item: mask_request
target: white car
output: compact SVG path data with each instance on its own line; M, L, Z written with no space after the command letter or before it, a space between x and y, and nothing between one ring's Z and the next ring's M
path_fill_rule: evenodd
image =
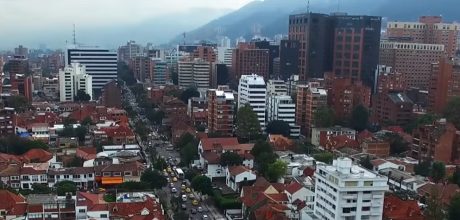
M178 192L176 188L172 187L174 188L171 188L171 192L173 193L177 193Z
M207 215L205 215L207 214L203 215L202 219L205 220L205 219L209 219Z

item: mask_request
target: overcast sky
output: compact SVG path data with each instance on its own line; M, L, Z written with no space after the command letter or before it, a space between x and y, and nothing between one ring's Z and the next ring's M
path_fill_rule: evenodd
M30 47L37 47L39 43L44 43L51 47L55 47L63 42L52 42L57 39L60 41L70 35L71 37L72 23L77 25L77 35L88 35L89 30L98 30L102 32L109 28L126 27L140 25L148 21L160 20L162 25L169 20L173 25L178 22L178 27L183 29L187 27L194 28L222 15L243 6L253 0L0 0L0 49L7 49L11 48L20 43ZM164 31L173 35L174 30ZM164 41L161 36L156 41ZM186 30L177 30L178 33ZM187 19L180 17L186 15ZM65 37L61 36L66 31ZM177 17L180 21L174 21ZM101 43L96 41L90 43ZM98 33L95 37L102 34Z

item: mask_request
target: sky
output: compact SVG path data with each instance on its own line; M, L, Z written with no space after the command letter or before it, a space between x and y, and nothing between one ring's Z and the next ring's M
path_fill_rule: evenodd
M130 37L134 40L163 43L174 36L185 31L189 31L229 12L237 9L254 0L0 0L0 49L10 49L21 43L29 47L36 47L40 44L45 44L52 49L64 44L66 40L71 41L73 25L76 24L77 40L88 41L81 43L98 44L104 46L114 46L123 36ZM127 41L131 39L123 39Z

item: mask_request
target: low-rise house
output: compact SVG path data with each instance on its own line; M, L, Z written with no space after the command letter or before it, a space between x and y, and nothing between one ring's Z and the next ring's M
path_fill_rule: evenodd
M140 178L142 173L146 168L144 165L136 161L122 164L110 164L98 166L94 167L96 179L97 186L112 185L117 185L126 182L132 181L136 182L140 182Z
M198 150L200 158L196 166L202 167L205 171L206 175L211 178L225 177L226 174L225 169L220 163L220 155L226 152L233 152L238 154L244 159L243 164L249 168L253 168L253 157L250 153L251 149L253 148L254 144L240 144L237 138L205 138L200 141L198 146Z
M460 193L460 188L457 184L453 184L449 183L448 184L440 183L437 184L433 183L428 183L418 188L417 191L418 195L422 197L429 198L432 196L436 196L438 198L434 198L441 201L444 206L448 207L453 196L454 196L459 193Z
M305 169L305 168L314 166L315 162L315 159L305 154L296 154L290 153L288 154L280 155L280 160L284 161L287 165L287 168L286 177L295 177L302 176ZM276 153L279 154L279 152Z
M117 202L108 202L104 201L104 194L96 194L84 192L77 192L76 213L73 219L96 219L100 220L119 219L153 220L165 220L164 211L157 197L149 193L141 193L123 194L117 195Z
M415 192L421 187L427 183L424 179L424 177L418 176L414 176L398 169L391 168L387 168L385 169L380 169L379 173L388 177L388 184L390 189L395 190L405 190Z
M405 171L405 166L401 165L388 161L384 159L375 159L371 161L371 163L373 166L373 170L378 172L378 171L391 168L393 169L397 169L403 171Z
M0 177L3 184L14 189L20 189L21 187L21 175L20 177L21 164L7 164L9 165L2 166L0 172Z
M108 143L106 142L112 143L116 145L129 144L134 144L136 141L134 132L127 126L125 125L120 125L122 126L117 126L102 128L99 130L94 131L95 136L101 137L97 139L103 143Z
M0 205L0 219L4 219L6 220L13 219L24 216L27 210L27 206L26 199L20 194L17 195L7 190L1 189L0 190L0 196L1 200Z
M20 188L23 189L33 189L33 184L41 184L45 185L48 184L47 175L47 170L37 169L36 169L32 167L22 167L19 172L20 176Z
M403 200L395 195L391 194L385 196L384 200L383 219L386 220L423 220L425 219L421 210L416 200Z
M297 207L300 205L302 205L301 211L302 210L306 212L313 212L313 210L315 199L314 188L313 184L309 183L311 184L307 186L305 186L295 180L288 184L285 189L285 192L287 195L292 207L291 208Z
M105 145L101 148L103 148L103 152L107 154L109 156L116 153L123 151L127 151L136 154L140 154L141 150L140 146L136 144L122 144L120 145Z
M374 155L377 157L388 157L390 153L390 143L387 141L381 139L373 138L363 140L360 144L363 153Z
M311 143L316 146L323 146L326 141L332 137L339 136L345 136L349 139L353 140L357 140L356 139L357 132L354 130L349 128L338 126L333 126L335 127L323 128L312 128L312 130Z
M60 196L49 194L32 194L27 196L27 214L26 219L32 220L53 219L67 220L71 220L75 219L75 198L70 195L64 196Z
M232 189L236 192L240 192L241 187L246 184L246 185L256 180L257 177L255 173L251 170L244 166L230 166L232 167L227 167L226 172L226 185Z
M90 167L71 167L73 168L68 168L48 169L48 186L53 187L57 183L63 181L71 181L75 183L78 189L93 189L95 181L95 174L94 168Z

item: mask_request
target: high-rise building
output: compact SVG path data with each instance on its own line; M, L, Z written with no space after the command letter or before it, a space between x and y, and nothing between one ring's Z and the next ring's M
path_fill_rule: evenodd
M268 122L272 121L277 120L283 121L289 124L290 130L290 136L296 138L300 136L300 126L297 125L295 121L296 104L295 104L290 96L286 95L278 95L274 94L268 96L268 111L267 109Z
M255 74L264 77L264 79L268 79L269 75L269 50L265 49L256 49L255 44L245 43L240 43L237 48L233 49L232 60L232 78L236 83L242 75Z
M81 64L76 63L72 63L71 65L66 67L62 70L60 70L59 75L60 97L60 101L63 102L69 101L70 102L74 101L74 98L79 90L83 91L90 96L90 99L92 99L92 76L86 73L85 66Z
M226 36L222 37L222 38L220 42L220 45L218 46L223 47L227 47L227 48L231 47L231 39Z
M65 63L67 67L73 63L79 63L85 66L86 73L91 76L92 80L92 88L98 90L102 89L105 84L113 80L117 80L117 52L99 48L91 47L84 47L72 46L66 49L66 61Z
M11 89L10 91L12 95L21 95L25 97L29 102L32 102L32 98L33 94L32 95L33 90L33 86L32 77L24 74L14 74L10 76Z
M6 72L10 74L10 76L17 74L29 74L30 70L29 69L29 63L27 58L24 57L26 56L14 55L12 59L8 60L8 69L5 69Z
M235 103L234 96L230 89L226 86L220 86L216 89L211 89L207 91L208 109L207 113L208 115L208 133L216 133L223 136L233 136L233 125L234 105Z
M381 124L386 124L405 125L411 121L413 116L413 111L414 103L405 93L401 92L394 91L390 91L390 92L379 94L374 95L373 99L372 114L373 120Z
M134 78L142 82L145 82L150 73L150 64L151 58L149 58L145 56L138 56L131 58L129 62L129 66L132 71L134 75Z
M218 62L227 65L227 67L231 67L232 65L232 60L233 48L227 47L218 47L217 50L218 55L217 56Z
M390 67L382 65L379 65L378 69L377 78L377 85L375 91L378 94L385 94L392 91L396 91L403 92L407 90L405 75L401 73L393 71L394 70Z
M150 58L150 63L148 80L155 85L166 85L170 78L169 75L169 71L168 64L164 61L162 59L156 58Z
M381 26L381 17L369 16L357 16L337 14L331 16L322 14L309 13L305 14L291 15L289 19L289 40L298 40L301 46L299 50L299 60L300 68L299 70L300 80L306 80L312 78L322 78L325 72L334 72L337 76L349 78L356 80L362 80L367 86L373 86L374 82L374 73L378 63L379 46Z
M380 51L379 64L392 67L393 71L399 72L404 75L405 81L407 87L415 87L426 90L429 88L429 84L431 72L431 64L438 62L443 55L445 49L444 45L438 44L407 43L403 42L394 42L382 41L380 45Z
M311 128L314 127L314 116L317 109L327 106L327 90L321 87L319 82L311 82L306 85L297 85L296 114L296 122L301 128L301 133L308 137L311 133Z
M305 81L311 78L322 78L324 72L332 71L333 51L333 22L328 15L313 13L307 13L303 14L289 15L289 40L294 40L299 42L299 54L298 59L299 69L298 73L301 81Z
M354 108L359 105L369 108L371 103L371 89L360 81L359 80L354 82L349 78L341 78L336 76L332 73L325 73L325 87L327 90L328 106L332 108L334 112L335 117L340 120L348 119L351 115Z
M457 45L457 39L460 29L460 25L455 23L443 23L441 16L421 16L418 22L387 22L387 36L390 41L392 41L425 44L439 44L444 45L443 49L447 57L451 58L455 56Z
M22 56L26 58L28 57L28 48L24 47L21 45L18 46L18 47L14 49L15 55Z
M269 51L269 77L271 78L273 75L273 61L274 59L279 57L280 48L279 45L275 44L275 42L271 42L266 40L258 40L252 42L258 50L259 49L265 49Z
M299 73L299 50L301 45L300 45L299 41L295 40L281 40L280 45L280 49L279 54L280 52L279 61L279 76L274 75L279 78L286 80L292 75L298 75Z
M122 102L121 97L122 97L121 93L121 89L118 86L116 81L111 81L104 86L102 96L102 104L107 107L122 108Z
M141 45L135 43L137 42L134 41L129 41L125 44L127 45L120 46L118 49L118 58L121 59L119 60L128 64L131 60L132 59L138 56L141 56L143 53Z
M245 105L249 105L253 110L256 114L260 123L261 129L264 130L265 128L265 115L267 106L266 105L266 85L263 77L255 74L250 75L242 75L239 81L238 92L238 109Z
M212 77L212 72L211 63L207 61L200 59L193 59L195 60L181 61L178 62L178 80L179 86L184 87L188 87L195 86L199 89L208 89L211 87Z
M198 46L193 52L191 55L192 59L201 59L208 62L216 62L217 60L217 51L211 46Z
M288 93L287 85L285 81L281 80L268 80L267 83L267 95L270 96L283 95L287 95Z
M428 107L429 111L439 114L443 112L446 107L449 100L455 97L460 97L460 59L453 60L441 59L440 62L432 64L430 85L428 93Z
M351 159L342 157L333 161L333 165L323 164L317 165L315 175L316 180L315 189L315 196L314 215L319 219L329 220L352 219L359 219L378 220L382 219L383 214L384 194L389 188L387 184L387 177L372 172L357 165L353 165Z

